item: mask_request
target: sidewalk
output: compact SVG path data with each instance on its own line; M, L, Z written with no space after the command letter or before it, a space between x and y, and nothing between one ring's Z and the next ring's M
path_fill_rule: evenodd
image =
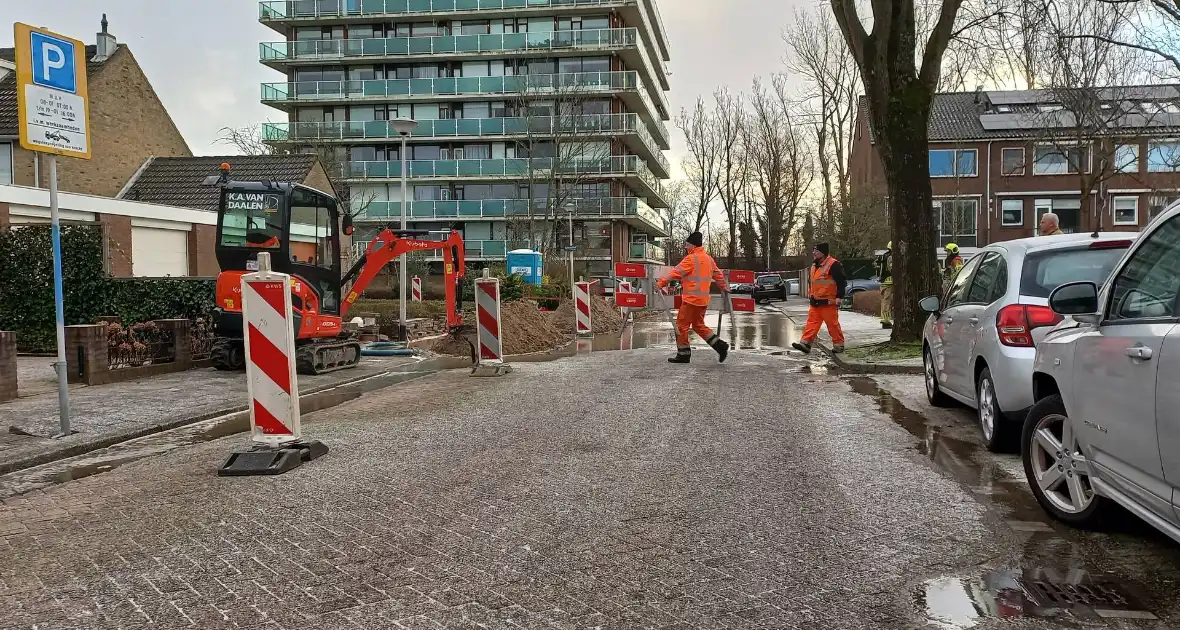
M135 437L247 409L248 394L244 373L219 371L209 368L99 386L70 386L70 418L73 435L60 439L51 439L60 426L56 382L52 388L39 387L38 392L0 405L0 474L86 452ZM421 359L409 357L363 358L359 367L323 375L299 377L300 393L307 394L385 373L434 369Z
M891 360L853 360L844 355L834 354L831 350L831 339L825 327L821 329L815 345L819 347L832 358L837 366L849 372L867 373L922 374L922 361L920 357ZM881 327L879 318L842 310L839 315L841 327L845 335L845 351L855 348L879 344L889 341L891 332ZM807 298L791 297L786 301L773 304L772 306L793 320L801 332L806 321L809 307Z

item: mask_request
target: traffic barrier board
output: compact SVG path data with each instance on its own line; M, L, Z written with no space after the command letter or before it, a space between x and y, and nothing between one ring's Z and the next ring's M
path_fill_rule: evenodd
M647 277L646 265L639 263L626 263L620 262L615 264L615 276L623 278L643 278Z

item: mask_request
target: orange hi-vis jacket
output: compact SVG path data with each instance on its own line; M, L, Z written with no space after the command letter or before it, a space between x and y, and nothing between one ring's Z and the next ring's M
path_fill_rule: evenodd
M831 272L831 267L839 261L833 257L829 255L819 267L812 265L809 284L809 296L813 298L833 301L838 299L838 294L836 282Z
M717 266L713 258L707 253L703 247L693 247L679 264L669 274L658 281L657 286L663 289L671 280L681 280L683 302L689 304L697 306L708 306L710 299L711 283L716 282L723 291L728 291L728 286L721 271Z

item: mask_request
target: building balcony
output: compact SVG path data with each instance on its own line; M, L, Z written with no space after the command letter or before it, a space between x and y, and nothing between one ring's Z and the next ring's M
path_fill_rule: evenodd
M447 160L412 160L407 162L408 177L419 181L433 179L451 181L458 179L477 180L525 180L531 175L537 179L556 177L570 185L592 179L620 179L654 208L667 208L667 203L663 193L662 182L639 156L630 155L598 158L538 158ZM399 161L355 161L346 163L343 178L351 182L373 180L394 181L400 178L403 163Z
M260 62L284 73L290 65L354 62L368 63L412 60L482 58L500 56L577 56L592 52L616 52L629 69L642 70L652 99L668 110L664 90L670 89L666 72L652 64L636 28L613 28L524 33L349 39L336 39L266 42L260 44Z
M631 111L637 112L654 132L660 148L666 150L670 148L670 135L663 119L668 113L656 107L641 83L637 71L570 73L488 77L444 77L434 78L262 83L261 98L263 103L292 112L296 106L353 103L360 101L389 102L420 102L437 101L444 97L449 100L486 100L491 97L514 96L541 99L547 98L575 102L589 97L617 95Z
M525 199L411 201L408 221L428 221L435 220L445 222L487 220L516 220L530 217L529 201ZM618 198L595 198L570 200L576 220L591 219L620 220L653 236L668 236L663 216L640 199L632 197ZM401 219L401 203L396 201L374 201L368 203L355 217L358 222L386 222ZM555 212L535 204L530 215L537 220L558 220L567 216L565 209Z
M594 137L620 137L628 148L648 162L659 178L670 178L670 164L644 123L637 114L591 114L579 115L468 119L421 120L411 136L417 138L478 141L491 138L524 139L554 138L567 144L581 142ZM275 144L294 143L298 144L343 142L350 143L367 140L392 140L400 138L389 121L263 123L263 137L266 142Z
M663 264L667 261L664 248L649 242L633 242L629 244L629 261L636 262L645 262Z
M466 15L477 15L483 19L526 17L540 15L578 15L590 10L617 11L628 24L643 24L645 37L652 57L670 61L666 31L655 0L265 0L259 3L259 21L285 35L289 28L309 24L341 24L421 17L441 19L452 19Z

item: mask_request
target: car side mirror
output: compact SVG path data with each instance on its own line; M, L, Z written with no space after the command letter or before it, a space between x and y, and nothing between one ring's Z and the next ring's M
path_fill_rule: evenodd
M1097 321L1098 313L1098 287L1094 282L1082 281L1063 284L1052 291L1049 297L1049 306L1057 314L1069 316L1073 316L1075 320L1092 323Z
M919 300L919 306L922 311L937 315L940 311L940 300L938 296L928 296Z
M346 235L351 236L355 230L352 216L349 214L344 214L342 218L342 232Z

